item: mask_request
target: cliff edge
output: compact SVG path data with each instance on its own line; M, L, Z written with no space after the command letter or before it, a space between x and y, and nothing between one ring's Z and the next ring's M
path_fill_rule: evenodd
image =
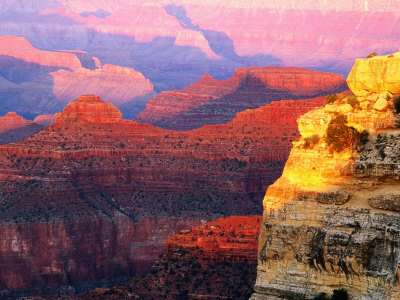
M354 299L399 299L400 218L399 167L398 150L400 146L400 130L397 126L398 113L396 109L398 101L400 78L393 75L400 71L397 62L398 54L357 60L347 80L350 88L354 94L344 93L327 97L327 104L323 107L312 110L298 119L298 125L301 136L295 143L281 177L269 187L263 201L264 217L259 239L257 279L252 299L312 299L320 293L331 294L334 290L343 289Z

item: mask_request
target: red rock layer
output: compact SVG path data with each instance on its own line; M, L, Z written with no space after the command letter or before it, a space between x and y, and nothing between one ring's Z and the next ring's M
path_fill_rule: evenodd
M44 128L44 127L34 122L25 119L14 112L9 112L4 116L0 117L0 144L10 143L12 142L16 142L32 135L38 132Z
M120 273L133 275L137 272L134 255L121 255L121 264L106 258L102 252L119 253L121 244L102 239L97 229L104 225L92 226L90 222L110 223L107 232L124 234L128 227L119 226L121 216L127 225L154 216L193 220L208 220L229 215L255 214L262 212L261 201L267 187L279 177L291 147L291 142L298 137L296 121L298 116L323 103L323 98L275 102L255 110L248 110L241 113L231 122L224 125L208 126L193 131L177 132L122 119L116 108L94 96L84 96L67 106L54 124L32 137L18 143L0 146L0 219L4 227L3 233L13 239L16 235L15 228L24 228L28 234L18 236L18 244L23 245L33 243L27 232L34 232L40 222L51 236L58 236L52 226L68 227L77 225L76 229L68 231L58 244L62 246L57 255L51 256L56 275L37 279L35 273L27 273L33 276L18 277L21 270L14 267L12 248L0 249L0 262L8 272L6 278L20 278L14 283L4 279L2 289L54 285L74 284L85 279L68 266L78 265L83 274L89 274L94 266L100 269L90 279L112 278ZM38 271L42 261L47 263L46 253L23 250L25 246L20 246L19 258L21 264ZM86 242L90 248L104 250L71 252L82 230L90 237ZM149 244L154 239L154 247L161 251L160 242L164 237L148 233ZM37 245L40 249L52 242L46 233ZM135 237L131 236L131 243L136 243ZM155 250L150 256L156 259Z
M247 216L245 217L229 217L206 223L168 238L162 255L152 268L151 272L142 277L133 278L127 285L110 289L98 289L73 298L77 299L84 299L88 298L95 299L122 299L138 297L140 299L248 299L252 292L252 285L255 281L257 260L258 236L262 220L262 216Z
M344 79L341 75L296 68L270 67L260 68L253 67L238 69L232 78L227 80L215 80L208 73L195 83L182 90L163 92L148 101L145 109L135 118L140 122L148 122L164 128L182 130L189 130L209 124L220 124L228 122L234 118L236 113L247 109L260 107L275 100L288 99L308 98L328 94L346 89L347 85Z

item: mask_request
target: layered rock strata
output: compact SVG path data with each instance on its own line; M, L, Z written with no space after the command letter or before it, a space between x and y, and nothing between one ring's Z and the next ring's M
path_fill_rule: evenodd
M6 243L1 251L0 262L7 272L0 276L0 289L7 290L27 287L70 286L79 291L78 284L86 279L94 283L104 278L111 279L117 276L132 276L143 271L138 265L148 266L150 261L154 261L161 250L163 240L177 230L225 215L254 214L261 211L260 202L267 186L279 176L290 149L292 140L298 136L295 118L323 102L323 98L284 101L240 113L233 121L225 125L211 126L188 132L177 132L122 119L119 110L95 96L83 96L67 106L54 124L32 137L21 142L0 147L0 218ZM17 263L22 269L12 267Z
M140 122L147 122L167 129L186 130L197 128L209 124L222 124L231 121L237 113L247 109L257 108L276 100L309 98L346 90L347 86L344 79L341 75L296 68L288 68L268 67L260 68L253 67L249 68L240 68L235 71L233 78L225 80L217 80L206 74L198 81L181 90L163 92L149 100L144 110L135 119Z
M100 299L104 298L111 299L124 299L128 298L153 299L248 299L251 294L253 285L256 277L258 235L262 218L258 216L235 217L221 219L203 224L201 226L185 230L167 239L163 253L147 275L132 279L127 285L109 289L97 289L86 294L77 296L73 299L85 299L89 298Z
M357 96L338 97L335 102L309 112L298 119L301 138L295 142L281 177L269 187L263 201L264 217L259 240L257 278L254 294L251 299L311 299L322 291L330 295L334 289L344 288L353 299L400 299L398 278L400 253L400 218L398 206L398 166L397 151L400 131L395 127L398 116L395 107L397 91L395 85L390 84L380 75L398 72L396 64L392 64L391 57L384 56L357 61L348 78L349 86ZM379 70L363 66L379 66Z

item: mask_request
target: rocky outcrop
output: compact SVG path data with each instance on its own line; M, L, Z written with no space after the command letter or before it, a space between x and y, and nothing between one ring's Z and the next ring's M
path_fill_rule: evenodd
M120 121L122 117L121 113L115 106L110 103L105 102L101 100L99 96L85 95L86 96L81 96L75 101L67 106L63 111L63 113L57 116L57 122L60 123L66 122L67 123L74 122L78 122L82 123L86 122L99 123L112 123Z
M263 201L264 217L259 240L257 279L253 299L311 299L322 291L330 295L333 289L344 288L353 299L399 299L398 275L400 258L399 254L400 218L398 211L398 174L396 150L399 146L395 126L398 116L394 108L394 96L388 91L383 92L377 84L371 83L369 90L359 96L340 94L335 102L309 112L298 119L301 138L295 142L281 177L269 187ZM360 86L353 81L358 76L362 82L363 73L356 73L358 61L348 79L350 87L356 94ZM396 72L386 58L376 58L386 68L388 73ZM382 78L371 70L365 82L379 82Z
M167 129L188 130L196 128L209 124L221 124L226 123L233 119L237 113L247 109L253 109L264 105L276 100L287 99L296 99L307 98L329 94L346 89L346 83L341 75L294 68L281 68L273 67L253 68L241 68L236 71L232 79L224 80L217 80L206 74L197 82L182 90L164 92L149 100L145 108L135 119L140 122L147 122Z
M144 276L132 279L127 285L109 289L98 289L74 298L79 299L96 298L121 299L127 297L143 299L171 299L175 298L198 299L248 299L251 294L251 287L254 283L256 277L257 255L257 245L258 235L262 218L258 216L245 217L229 217L206 223L182 232L167 239L163 253L154 265L149 273Z
M146 257L146 261L155 260L162 249L161 244L165 236L156 233L164 227L171 228L165 231L172 234L175 227L169 223L181 222L185 225L230 215L261 213L261 199L267 186L279 176L290 149L292 140L298 136L295 120L298 116L323 103L323 98L275 102L259 109L241 112L231 123L215 126L206 126L197 130L185 132L177 132L122 119L121 114L112 104L106 103L96 96L82 96L64 109L54 124L32 137L18 143L0 147L0 217L4 235L17 240L18 250L14 256L7 247L0 256L0 262L8 272L6 278L12 278L14 270L19 274L24 272L7 265L7 261L15 262L18 256L19 265L31 270L14 282L4 279L1 288L11 294L10 289L27 288L17 295L23 295L35 287L56 286L71 286L77 291L82 291L79 285L87 273L91 287L102 278L110 280L118 276L133 276L138 273L139 256L154 238L154 244ZM118 242L120 235L124 236L135 226L136 231L146 231L138 241L133 234L123 243ZM22 250L32 244L30 232L36 232L39 225L45 233L28 251ZM39 279L35 278L49 261L54 268L46 270L50 275ZM42 257L39 250L54 242L54 255L43 250L43 254L52 258ZM156 221L143 229L141 224L150 218L166 221ZM26 234L16 237L16 228L22 228ZM118 260L109 259L114 253ZM102 227L105 237L97 229ZM78 241L85 245L77 246Z
M398 80L400 72L400 52L384 56L374 56L370 58L362 59L357 59L347 79L347 82L349 86L356 95L363 96L372 92L382 93L388 91L393 94L400 94L400 88L398 84Z
M0 144L4 144L18 141L33 135L43 129L44 127L34 122L25 119L14 112L9 112L4 116L0 117Z

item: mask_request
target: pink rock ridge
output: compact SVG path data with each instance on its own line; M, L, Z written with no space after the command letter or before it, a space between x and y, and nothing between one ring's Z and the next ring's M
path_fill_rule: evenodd
M82 64L76 55L69 53L46 51L34 48L26 39L22 37L8 36L0 36L0 55L9 56L26 61L27 62L34 63L43 66L66 68L69 69L74 70L82 68Z

